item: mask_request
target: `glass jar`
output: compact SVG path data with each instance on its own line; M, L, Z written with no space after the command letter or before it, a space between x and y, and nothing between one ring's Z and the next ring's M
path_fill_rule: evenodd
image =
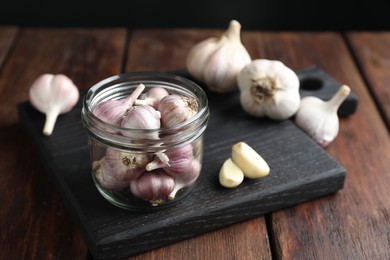
M112 204L125 209L140 211L159 209L175 204L190 194L201 171L203 152L203 137L209 118L209 112L207 96L201 87L188 79L169 73L147 72L131 72L110 77L99 82L90 88L83 99L82 118L83 125L88 137L91 161L92 178L100 194ZM186 100L196 101L197 112L191 117L185 121L171 126L162 126L151 129L137 129L126 128L108 123L94 115L93 111L97 104L110 100L122 100L130 95L141 83L145 87L139 99L147 93L152 87L162 87L170 94L180 95ZM158 112L161 116L160 122L168 114Z

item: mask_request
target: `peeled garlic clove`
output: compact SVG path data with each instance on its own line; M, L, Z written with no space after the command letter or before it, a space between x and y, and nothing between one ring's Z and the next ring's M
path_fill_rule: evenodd
M79 98L79 93L78 89L74 84L72 80L66 76L61 74L53 75L55 74L42 74L31 84L29 91L29 99L34 108L46 115L45 123L43 130L43 134L49 136L52 134L56 121L59 115L69 112L76 104Z
M165 201L174 188L175 183L172 177L167 174L163 171L159 170L149 172L145 172L139 179L133 180L130 184L130 190L133 195L137 197L150 202L153 206L157 206L165 202Z
M121 180L130 181L139 178L144 171L145 173L145 166L152 160L152 155L132 153L128 152L125 152L109 148L107 148L105 157L108 165L110 166L105 169L107 174L115 177L116 179Z
M170 94L168 92L165 88L161 87L153 87L149 89L146 94L142 99L136 99L134 105L147 105L151 106L156 109L157 109L161 99L166 96Z
M325 101L313 96L307 96L302 98L300 107L295 116L295 121L296 125L306 132L310 136L319 144L323 147L325 147L337 137L339 130L339 118L337 112L338 109L342 103L350 93L350 88L344 84L331 99L327 101Z
M196 159L192 159L191 161L191 165L186 171L179 174L175 175L174 180L175 180L175 184L174 188L170 194L169 193L168 199L171 200L175 199L177 192L178 192L182 189L191 185L195 183L195 182L198 178L200 174L201 169L201 165L199 161Z
M101 160L97 161L94 162L93 165L92 169L98 182L105 188L110 190L119 191L126 189L124 188L129 188L129 183L130 182L117 179L116 177L111 174L111 168L104 156Z
M241 30L241 24L235 20L231 20L228 28L220 38L211 37L195 45L190 51L187 58L187 70L193 77L205 83L210 90L221 93L230 92L237 89L237 76L241 69L251 61L251 58L248 52L241 42L240 34Z
M300 104L300 95L299 91L300 83L297 74L291 69L278 60L257 59L245 66L238 75L237 79L240 92L240 102L243 109L249 114L256 117L268 117L272 119L279 120L287 119L293 116L299 108Z
M228 188L232 188L236 187L242 183L244 179L244 174L242 170L233 162L231 158L228 158L223 164L220 170L219 175L219 181L222 186Z
M163 127L167 127L174 126L180 123L184 122L194 116L198 112L199 106L196 100L192 98L181 96L175 94L171 94L161 99L158 109L161 113L161 123Z
M94 115L103 121L111 124L119 126L122 120L122 118L128 109L133 106L135 101L141 94L145 87L143 84L139 84L135 90L126 98L118 100L109 100L103 101L99 103L94 107L93 112Z
M245 177L252 179L260 178L265 176L269 174L270 170L269 166L263 158L251 147L247 144L243 142L238 142L232 146L232 153L231 158L234 163L243 171Z
M157 130L161 126L160 120L161 116L160 112L156 110L152 107L148 105L140 105L138 106L134 106L128 109L121 123L121 128L138 129L152 129ZM154 131L150 133L144 133L146 132L141 133L134 131L129 130L120 132L127 137L137 138L141 138L158 139L158 132Z

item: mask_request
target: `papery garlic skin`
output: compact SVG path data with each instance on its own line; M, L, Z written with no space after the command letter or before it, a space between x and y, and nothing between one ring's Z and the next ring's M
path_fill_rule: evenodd
M43 135L49 136L52 134L56 121L59 115L69 112L76 104L79 98L79 93L78 89L70 78L62 74L47 74L49 73L40 75L37 79L36 78L30 87L29 92L29 99L34 108L46 115L43 131Z
M347 85L342 85L335 95L329 101L325 101L313 96L307 96L302 98L300 107L295 116L295 121L296 125L306 132L310 136L320 145L324 147L328 146L337 136L339 131L339 118L337 112L338 109L342 103L350 93L350 89Z
M301 99L299 91L300 83L299 79L296 73L280 61L276 60L261 59L257 59L245 66L238 75L237 79L240 92L240 102L243 109L249 114L256 117L268 117L275 120L282 120L290 118L296 113L299 108Z
M230 92L237 89L237 76L241 69L251 61L250 55L242 43L240 38L241 24L235 20L231 20L228 28L220 38L212 37L201 42L192 47L187 57L186 66L189 73L196 79L203 82L212 91L222 93Z

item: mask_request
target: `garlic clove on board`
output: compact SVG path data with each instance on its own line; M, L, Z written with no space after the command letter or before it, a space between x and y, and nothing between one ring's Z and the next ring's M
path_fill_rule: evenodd
M275 120L281 120L290 118L296 113L300 105L300 95L299 91L300 83L299 79L296 73L291 69L278 60L257 59L245 66L240 72L237 78L238 84L240 91L240 102L243 109L249 114L256 117L268 117Z
M244 142L238 142L232 146L232 151L231 158L234 163L243 171L245 177L252 179L260 178L268 175L270 171L269 165L267 163L251 146Z
M323 147L327 146L337 137L339 130L339 118L337 112L338 109L342 103L350 93L350 88L343 84L340 88L330 100L324 102L322 99L312 96L307 96L302 98L300 107L295 116L295 121L296 125L306 132L310 136L319 144Z
M219 181L222 186L228 188L232 188L236 187L242 183L244 179L244 174L242 170L233 162L231 158L228 158L223 164L220 170L219 175Z
M220 38L211 37L193 46L188 55L186 63L187 69L191 76L198 80L203 82L212 91L222 93L230 92L237 89L237 76L241 69L251 61L250 55L242 43L240 38L241 24L235 20L231 20L227 29Z
M79 98L79 93L78 89L70 78L62 74L43 74L36 78L30 87L29 92L29 99L34 108L45 114L46 118L43 130L43 135L49 136L52 134L56 121L59 115L69 112L76 104Z
M93 114L101 120L108 123L119 126L121 122L124 115L129 108L132 107L135 101L141 94L145 87L145 84L139 84L133 92L126 98L118 100L106 100L99 103L93 108Z

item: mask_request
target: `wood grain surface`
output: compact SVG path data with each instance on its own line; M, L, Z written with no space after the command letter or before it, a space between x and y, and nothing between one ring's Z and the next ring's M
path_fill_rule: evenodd
M340 132L336 140L325 150L348 171L344 188L340 192L215 231L132 257L131 259L390 259L390 174L390 142L388 129L389 105L387 82L390 82L389 57L390 34L378 32L352 32L345 35L335 32L269 32L243 31L242 40L253 58L277 59L296 70L315 64L341 82L349 85L359 98L359 104L356 113L340 121ZM17 103L27 99L28 88L35 77L44 72L68 74L80 88L86 89L92 84L108 76L124 71L156 70L163 71L184 68L186 54L191 46L202 39L221 32L216 30L189 30L179 29L127 31L121 28L105 29L80 29L10 28L0 28L0 202L0 255L6 259L88 259L87 247L69 214L66 210L52 181L44 171L29 140L19 125L16 110Z

